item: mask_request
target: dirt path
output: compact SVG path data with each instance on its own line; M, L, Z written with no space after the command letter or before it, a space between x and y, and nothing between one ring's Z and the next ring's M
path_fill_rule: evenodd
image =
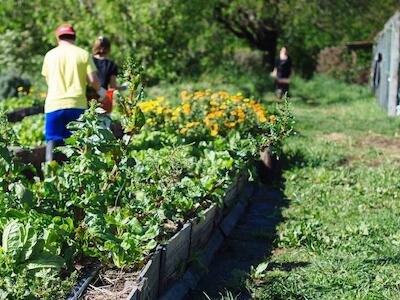
M281 213L281 209L285 204L281 193L275 190L270 189L260 185L256 187L255 192L245 212L242 216L237 225L229 236L225 238L223 245L216 255L211 264L207 273L199 283L195 290L190 292L186 299L207 299L204 293L211 299L220 299L220 294L226 295L227 290L239 299L251 299L245 288L245 281L250 271L251 266L257 266L265 257L269 255L272 249L272 242L275 237L276 229L277 224L282 220Z

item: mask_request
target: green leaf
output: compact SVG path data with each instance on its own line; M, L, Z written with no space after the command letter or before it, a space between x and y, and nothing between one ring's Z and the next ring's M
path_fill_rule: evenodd
M22 255L24 259L24 260L28 260L34 253L35 246L37 245L38 241L38 236L36 230L29 225L31 224L27 224L26 227L25 232L26 232L22 251Z
M157 243L155 239L151 240L144 246L145 251L146 250L149 251L153 249L157 246Z
M0 300L4 300L8 298L9 293L7 292L2 289L0 289Z
M141 240L143 240L144 241L153 239L157 237L159 233L159 229L157 225L151 225L148 230L141 236Z
M2 237L2 247L5 254L14 252L15 253L19 252L22 248L24 244L25 233L25 229L23 225L14 220L13 220L7 224L4 229Z
M49 256L33 260L32 260L25 265L26 269L29 270L43 269L46 268L58 269L62 268L65 262L63 258L59 256L54 255L50 255L52 256Z

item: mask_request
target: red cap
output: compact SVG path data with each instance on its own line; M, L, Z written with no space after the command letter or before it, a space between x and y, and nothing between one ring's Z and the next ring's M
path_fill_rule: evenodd
M63 24L58 27L56 31L56 36L58 37L62 35L76 35L75 31L72 25L68 24Z

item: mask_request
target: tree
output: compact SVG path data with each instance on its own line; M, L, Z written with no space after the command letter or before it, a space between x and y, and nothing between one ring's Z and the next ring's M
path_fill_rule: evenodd
M279 29L279 18L277 18L279 9L278 5L279 1L257 1L248 1L244 4L243 1L218 1L215 5L215 19L219 22L230 32L238 37L247 41L251 47L255 48L263 52L264 56L264 63L273 67L275 58Z

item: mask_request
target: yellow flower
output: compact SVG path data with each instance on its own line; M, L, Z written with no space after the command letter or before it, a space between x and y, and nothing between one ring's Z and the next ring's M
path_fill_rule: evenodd
M180 128L180 133L183 134L185 134L188 130L188 128L182 128L181 130Z
M185 101L191 99L193 95L188 93L186 90L184 90L180 92L180 94L181 98Z
M194 93L194 99L196 99L201 98L206 96L206 93L201 91L198 91Z
M244 112L240 110L241 111L237 111L239 112L237 113L239 118L242 119L246 118L245 117L245 113Z
M210 105L215 106L219 105L218 104L218 102L214 100L211 100L210 103Z
M24 90L25 89L21 86L20 85L17 89L18 92L23 92Z
M221 91L222 92L218 92L217 94L220 98L225 99L229 98L229 94L227 92Z
M175 116L179 115L179 114L181 110L181 108L179 107L177 108L175 108L173 112L174 117Z
M208 119L211 119L216 117L215 113L209 113L207 116Z
M191 108L189 104L186 103L185 102L182 106L184 114L187 115L189 115L191 111Z
M271 124L275 124L276 122L276 116L274 115L270 115L269 118L269 123Z
M163 108L159 106L158 108L157 106L156 113L158 114L162 114L163 110Z
M242 94L241 93L237 93L236 95L230 97L231 101L234 102L238 102L242 100L243 98Z
M178 118L176 116L172 116L171 119L171 121L174 121Z
M48 95L44 92L41 92L40 95L43 99L44 98Z
M216 118L220 118L222 115L223 117L224 111L220 110L216 112L215 113Z
M262 115L258 117L260 122L265 122L266 120L265 116L263 115Z
M218 124L213 124L212 127L210 134L212 136L216 136L218 133Z
M196 126L200 124L199 122L190 122L185 126L188 128L190 128Z

